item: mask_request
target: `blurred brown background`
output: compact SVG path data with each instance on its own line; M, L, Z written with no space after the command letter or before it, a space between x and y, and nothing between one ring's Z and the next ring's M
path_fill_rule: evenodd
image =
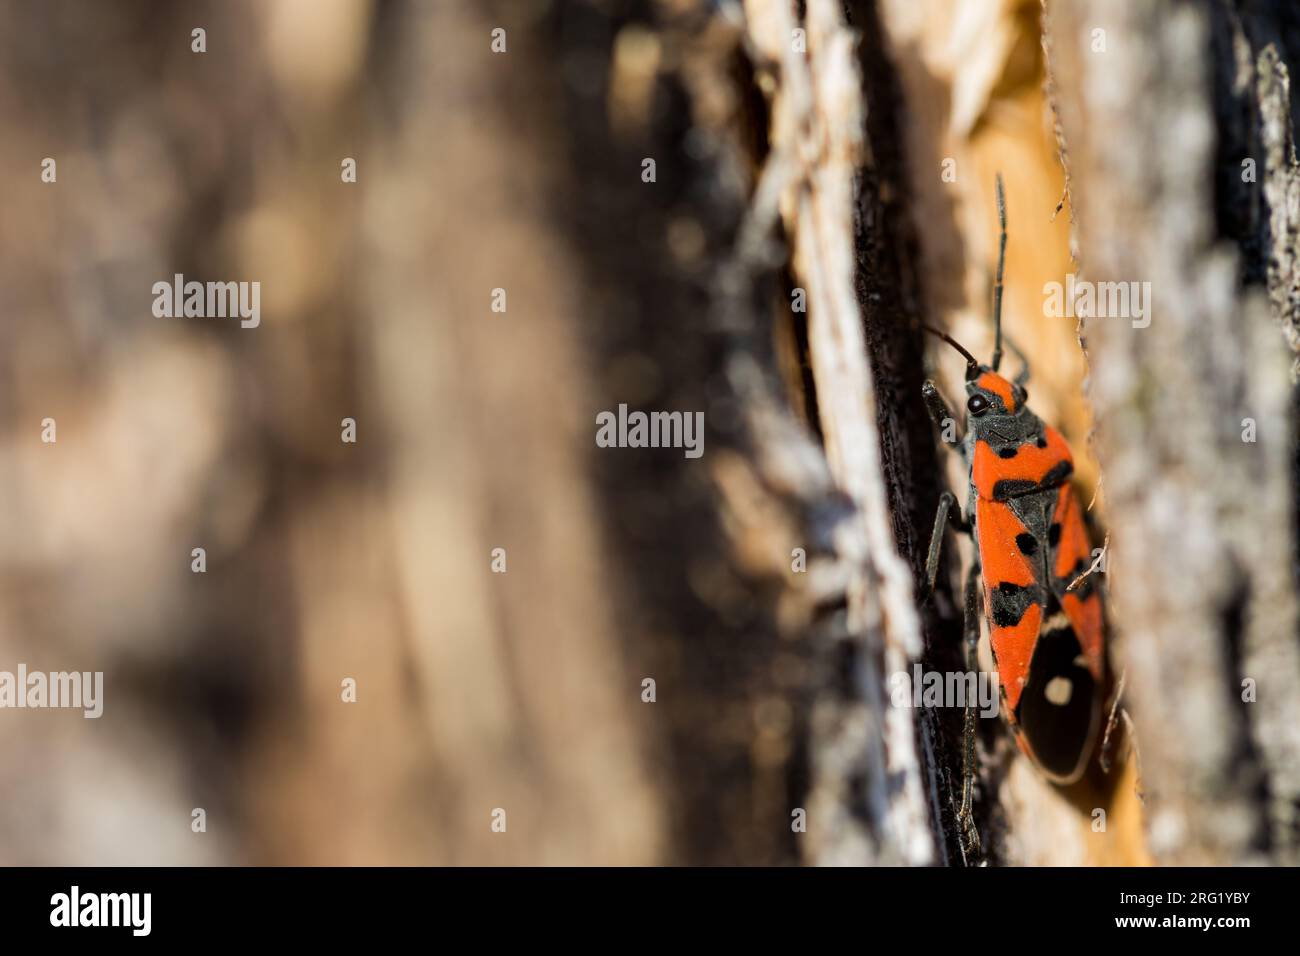
M491 59L486 25L468 4L313 2L0 4L0 165L9 184L0 229L4 389L4 618L0 638L6 668L104 670L107 706L99 722L65 712L7 711L2 722L0 858L9 863L204 863L641 862L658 858L665 824L638 735L640 674L628 670L599 513L588 472L591 368L580 355L579 324L596 323L555 223L561 158L544 150L549 120L524 93L529 18L511 12L513 60ZM244 330L233 319L154 319L150 286L180 271L190 280L260 280L262 325ZM57 159L56 185L29 174L46 156ZM488 827L494 807L508 810L508 834L494 838ZM508 574L489 574L491 548L507 548ZM494 287L508 289L508 314L488 310ZM42 418L57 420L57 445L38 441ZM191 548L207 549L207 574L190 573ZM357 419L357 444L340 442L342 418ZM358 160L358 183L341 183L343 158ZM190 832L193 807L206 808L207 834ZM340 702L343 678L358 681L358 703ZM207 53L191 52L192 28L206 29Z

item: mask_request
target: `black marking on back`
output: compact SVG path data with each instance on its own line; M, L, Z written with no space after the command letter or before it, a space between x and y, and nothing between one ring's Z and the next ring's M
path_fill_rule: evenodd
M1010 498L1015 497L1039 490L1038 484L1032 480L1022 479L1002 479L995 482L993 489L993 499L997 501L1004 501Z
M1017 625L1023 616L1023 610L1020 614L1016 614L1004 608L999 607L995 607L993 614L993 622L995 627L1000 628L1011 627Z
M1072 463L1067 460L1063 460L1051 468L1044 476L1040 483L1040 487L1047 488L1056 487L1063 483L1072 474L1073 468Z
M1039 603L1038 588L1033 586L1026 587L1007 582L1001 582L989 593L990 615L994 626L998 628L1010 627L1019 624L1030 605Z
M1026 532L1017 535L1015 540L1018 547L1022 553L1027 556L1033 556L1038 551L1038 541L1033 535Z

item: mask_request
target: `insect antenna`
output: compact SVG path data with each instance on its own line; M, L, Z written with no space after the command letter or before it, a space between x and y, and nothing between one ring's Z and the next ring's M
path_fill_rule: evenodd
M1024 386L1028 381L1030 377L1030 368L1029 361L1022 349L1018 346L1016 342L1011 336L1008 335L1003 338L1008 348L1020 361L1022 365L1021 371L1017 375L1015 379L1015 383Z
M972 354L946 333L926 324L922 323L921 327L925 331L942 339L963 355L967 362L966 380L971 381L979 375L979 364Z
M1005 254L1007 237L1005 197L1001 174L996 174L996 193L1000 230L999 252L994 297L994 314L995 340L991 363L991 367L994 371L998 370L1002 356L1002 334L1001 319Z

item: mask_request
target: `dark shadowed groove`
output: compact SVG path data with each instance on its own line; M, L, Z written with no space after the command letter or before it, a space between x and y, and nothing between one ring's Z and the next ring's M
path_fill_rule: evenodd
M858 291L876 391L882 458L896 538L903 558L911 564L918 592L944 472L920 394L925 375L921 321L927 321L927 306L919 277L920 247L910 212L911 199L903 122L905 107L900 81L885 45L883 28L875 0L848 0L848 22L860 34L859 65L864 79L870 159L860 172L857 218ZM955 707L922 710L921 734L934 742L921 741L922 752L933 756L926 769L937 783L940 805L934 808L941 820L949 861L960 861L952 818L947 802L949 788L960 788L961 714ZM922 665L929 671L964 670L957 603L942 573L937 584L943 613L931 601L923 608L924 648ZM984 832L985 818L977 817Z

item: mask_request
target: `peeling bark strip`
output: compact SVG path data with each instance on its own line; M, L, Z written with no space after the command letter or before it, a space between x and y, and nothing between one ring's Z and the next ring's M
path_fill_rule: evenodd
M832 476L856 507L856 520L841 531L840 551L853 559L848 586L848 638L854 649L857 700L844 714L824 706L814 718L811 859L817 862L933 862L935 850L911 710L888 707L883 685L886 674L906 670L921 653L920 622L914 601L911 570L897 549L881 460L876 401L856 289L855 179L863 151L862 81L856 66L856 40L834 0L811 0L807 6L807 56L795 49L793 6L788 0L748 2L750 40L762 56L779 67L780 83L773 100L771 148L764 183L776 178L788 232L794 236L794 268L809 290L809 346L823 436ZM852 780L865 778L867 817L884 828L868 836L855 831Z
M1127 667L1129 703L1137 722L1152 852L1165 863L1296 863L1300 856L1300 654L1295 587L1296 519L1293 482L1294 398L1287 374L1287 336L1295 343L1295 168L1288 87L1296 59L1277 38L1278 3L1258 3L1239 19L1226 2L1073 0L1048 5L1047 34L1053 93L1068 164L1081 270L1094 280L1150 280L1155 304L1149 329L1120 320L1090 319L1084 326L1113 554L1109 576L1120 666ZM1242 159L1255 159L1259 183L1242 179ZM1104 50L1096 48L1097 29L1105 30Z

